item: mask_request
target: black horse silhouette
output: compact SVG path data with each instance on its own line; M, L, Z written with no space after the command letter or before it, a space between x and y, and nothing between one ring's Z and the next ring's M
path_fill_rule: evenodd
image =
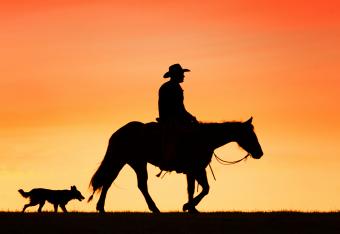
M209 187L205 169L209 164L215 149L230 142L237 142L239 146L249 153L254 159L260 159L263 153L252 124L252 117L247 122L240 122L208 123L200 123L189 132L182 137L177 148L180 153L176 162L177 166L169 170L175 170L183 172L187 177L188 202L183 207L183 211L194 212L198 212L195 207L209 191ZM138 187L143 194L149 208L152 212L156 213L160 212L149 194L147 184L148 175L147 170L147 163L150 163L161 168L162 161L160 156L162 151L161 132L159 125L155 123L130 122L118 130L111 136L106 154L101 164L93 176L90 183L93 193L89 199L91 201L96 190L101 192L96 208L98 212L105 212L104 207L106 195L109 188L125 164L130 165L136 173L138 182ZM201 193L194 197L195 179L202 188Z

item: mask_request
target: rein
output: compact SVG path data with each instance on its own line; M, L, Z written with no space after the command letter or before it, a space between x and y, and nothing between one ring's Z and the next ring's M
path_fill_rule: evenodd
M213 152L213 156L216 158L217 162L218 162L223 165L232 165L240 162L247 159L250 156L252 156L248 153L247 155L240 159L235 161L228 161L224 160L217 156L215 152ZM216 181L216 178L210 163L209 162L209 167L215 181Z
M238 160L232 161L228 161L224 160L221 158L217 156L215 152L213 152L213 156L216 158L217 162L218 162L223 165L232 165L240 162L244 160L247 160L248 157L252 155L249 153L245 156L242 158ZM162 170L155 176L160 177L161 177L163 180L164 176L169 172L167 171L162 175L163 170ZM216 181L216 178L210 163L209 162L209 167L215 181Z
M240 162L247 159L250 155L251 156L249 153L245 156L242 158L238 160L232 161L228 161L224 160L216 155L215 151L213 154L213 156L216 158L217 162L218 162L223 165L232 165Z

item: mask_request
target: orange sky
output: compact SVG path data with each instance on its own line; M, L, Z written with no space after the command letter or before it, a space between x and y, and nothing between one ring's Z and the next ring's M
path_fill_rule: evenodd
M132 120L153 121L157 114L157 94L159 86L165 81L162 76L171 64L178 62L192 70L183 84L186 108L203 121L245 120L254 115L254 124L265 154L260 161L251 160L236 166L224 167L213 161L217 182L209 175L211 191L198 208L205 211L224 210L339 210L340 204L339 144L340 134L339 112L340 92L340 3L336 1L216 1L178 1L164 2L127 0L123 1L63 1L14 1L0 2L0 155L2 162L0 166L1 197L0 210L20 210L25 202L17 192L18 188L46 187L60 189L76 184L84 195L88 196L87 187L91 176L105 153L108 138L119 127ZM149 191L161 210L179 210L186 200L185 177L174 173L161 180L153 176L159 171L150 165ZM107 210L145 211L147 207L136 185L136 179L131 169L126 166L108 194ZM245 153L232 144L217 150L224 159L237 159ZM95 203L88 203L70 202L70 210L95 211Z

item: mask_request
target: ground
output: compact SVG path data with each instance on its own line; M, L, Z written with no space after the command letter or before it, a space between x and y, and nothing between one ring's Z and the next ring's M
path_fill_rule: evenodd
M169 234L228 233L262 233L260 234L273 233L340 233L340 212L322 213L282 212L224 212L195 214L177 213L165 213L161 214L141 213L109 213L105 214L91 213L70 213L66 214L60 213L30 213L0 212L0 222L1 226L0 233L5 234L9 233L13 234L20 233L34 233L38 234L43 233L80 233L84 234L93 233L146 233L151 234L156 233Z

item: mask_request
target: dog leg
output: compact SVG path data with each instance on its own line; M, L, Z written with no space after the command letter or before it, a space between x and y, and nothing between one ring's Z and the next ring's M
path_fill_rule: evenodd
M60 206L64 213L67 213L68 212L65 206L66 205L60 205Z
M26 204L23 208L22 212L26 212L24 211L29 207L34 206L40 203L36 202L37 201L30 201L30 203Z
M44 207L45 201L43 201L39 203L38 213L39 212L41 212L43 205Z
M29 204L25 204L27 205L24 205L22 212L25 212L26 208L30 207L32 205Z
M54 212L56 212L57 214L58 210L58 204L54 204Z

